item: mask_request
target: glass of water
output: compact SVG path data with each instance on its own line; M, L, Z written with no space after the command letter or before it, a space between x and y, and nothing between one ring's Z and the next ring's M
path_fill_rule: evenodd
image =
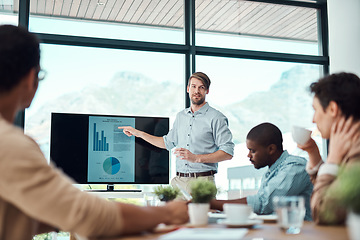
M275 196L273 199L273 203L278 219L277 221L280 228L284 230L288 234L299 234L302 226L305 215L305 202L304 197L300 196Z
M158 197L156 195L152 194L145 194L144 198L145 202L145 206L158 206L160 201Z

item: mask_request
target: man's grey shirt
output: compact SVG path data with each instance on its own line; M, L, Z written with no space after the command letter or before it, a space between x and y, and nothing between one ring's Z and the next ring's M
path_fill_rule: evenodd
M209 154L221 150L233 156L234 150L234 144L232 141L232 135L228 125L228 119L219 111L211 107L206 103L203 107L194 113L192 112L190 108L187 108L177 114L173 127L168 134L163 137L165 143L166 149L170 151L173 148L185 148L194 154ZM176 171L184 173L195 172L204 172L212 170L217 170L218 163L192 163L188 161L176 158Z

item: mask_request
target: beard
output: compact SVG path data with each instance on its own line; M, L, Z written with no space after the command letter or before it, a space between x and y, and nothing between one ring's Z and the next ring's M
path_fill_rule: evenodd
M191 101L193 105L200 105L204 103L205 101L205 97L202 97L197 100L195 98L191 98Z

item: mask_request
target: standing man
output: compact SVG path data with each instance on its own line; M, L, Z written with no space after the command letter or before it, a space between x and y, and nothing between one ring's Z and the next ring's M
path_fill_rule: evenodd
M8 25L0 25L0 180L0 239L32 239L34 235L45 232L53 231L57 229L74 233L87 237L112 237L154 229L159 223L176 224L185 223L188 219L186 202L172 202L162 207L141 207L129 204L108 201L80 190L73 186L73 182L61 172L48 163L36 142L28 136L24 135L24 131L12 125L17 112L29 107L38 88L40 67L40 52L38 39L24 28Z
M270 123L263 123L256 126L249 131L246 140L246 144L249 151L248 156L251 163L258 169L268 166L269 168L262 178L262 182L257 194L238 199L230 200L212 200L210 208L222 210L224 203L238 203L250 205L256 214L272 214L274 211L272 202L273 196L303 196L305 200L305 207L306 209L305 220L311 220L310 199L313 187L305 168L307 162L303 157L294 156L283 150L283 141L282 134L279 128Z
M170 183L174 186L180 185L186 192L190 192L190 181L199 177L214 181L214 176L217 172L218 162L231 159L234 151L234 144L232 141L232 135L229 129L227 118L219 111L211 107L205 100L206 96L209 92L210 80L208 76L201 72L194 72L188 81L187 92L191 101L191 106L179 112L176 117L173 127L168 134L162 137L157 137L131 127L120 127L126 135L139 137L152 144L160 148L165 148L170 151L171 149L176 148L174 152L177 156L176 163L176 175Z
M311 137L308 142L303 145L297 145L309 154L309 161L307 165L307 170L314 184L314 189L311 200L311 206L314 220L319 224L344 224L348 210L336 203L336 198L333 194L337 186L341 186L341 182L338 177L340 167L345 169L350 168L360 161L360 78L354 74L342 72L326 76L311 84L310 89L314 95L313 102L314 113L313 120L324 139L329 139L329 145L328 156L325 163L322 159L319 150L314 140Z

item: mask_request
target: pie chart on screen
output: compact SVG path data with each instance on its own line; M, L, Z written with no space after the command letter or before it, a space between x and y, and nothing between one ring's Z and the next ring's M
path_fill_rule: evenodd
M106 173L110 175L113 175L119 172L121 166L120 162L117 158L113 157L110 157L106 159L105 160L103 163L103 168Z

